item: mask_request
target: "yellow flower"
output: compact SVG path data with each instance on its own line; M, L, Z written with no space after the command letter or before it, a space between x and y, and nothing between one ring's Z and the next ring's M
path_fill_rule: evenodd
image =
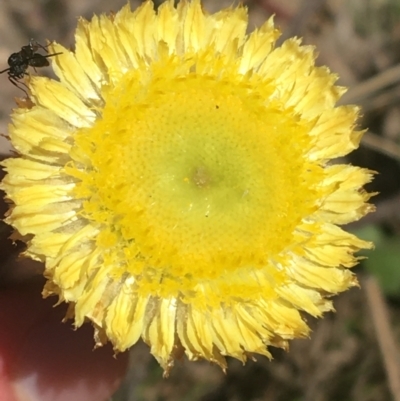
M268 345L287 348L287 340L308 335L309 330L301 315L303 311L316 317L333 308L327 296L341 292L358 283L349 269L357 263L355 251L372 246L337 227L360 218L373 209L362 186L371 180L372 172L345 164L331 164L331 160L347 154L357 147L363 132L355 130L358 108L334 105L345 90L334 85L336 77L323 67L314 67L314 49L293 38L278 48L273 47L279 34L271 20L247 36L247 13L245 7L231 8L209 16L202 9L199 0L182 1L175 7L172 0L165 2L156 13L150 0L133 12L126 6L118 14L78 21L75 53L55 43L51 51L63 53L52 59L59 82L41 76L28 79L33 107L14 110L9 136L20 157L3 162L8 174L1 185L14 205L7 219L27 242L26 256L45 262L45 295L54 294L70 304L69 315L79 327L87 318L94 323L98 345L111 340L116 351L123 351L143 338L166 371L183 351L190 360L205 358L226 368L225 355L244 360L253 353L269 355Z

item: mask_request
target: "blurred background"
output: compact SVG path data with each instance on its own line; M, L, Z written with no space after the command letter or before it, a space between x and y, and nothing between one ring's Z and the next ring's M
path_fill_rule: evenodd
M349 157L349 162L380 172L367 190L380 193L372 200L377 206L377 211L348 228L363 238L375 241L376 250L364 254L369 257L355 269L361 283L361 289L353 289L334 298L336 313L329 313L321 320L307 319L313 331L310 339L292 341L289 353L279 350L271 350L274 358L272 362L263 357L257 357L258 362L248 362L245 367L235 360L229 360L229 368L226 375L217 367L205 362L177 362L168 379L162 379L162 370L150 354L146 345L138 344L131 352L131 368L124 383L113 397L112 401L157 401L188 400L211 401L293 401L297 400L314 401L343 400L363 401L400 400L398 346L400 342L400 76L400 0L244 0L250 14L250 29L260 26L272 13L283 33L282 40L291 36L303 36L304 43L315 45L319 54L317 63L327 65L340 76L339 84L350 88L340 103L356 103L362 106L363 114L360 125L368 130L359 149ZM73 37L78 15L90 19L94 13L117 11L125 4L125 0L29 0L22 1L0 0L0 71L6 68L9 55L28 43L31 37L42 43L53 40L73 48ZM15 106L14 96L22 97L23 93L9 82L6 73L0 76L0 133L6 133L10 112ZM203 0L204 8L212 13L235 2L231 0ZM0 153L4 155L11 151L5 138L0 137ZM51 74L51 69L41 69L39 74ZM142 2L131 0L132 9Z

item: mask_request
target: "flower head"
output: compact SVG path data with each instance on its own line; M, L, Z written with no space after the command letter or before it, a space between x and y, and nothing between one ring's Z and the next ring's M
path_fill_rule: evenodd
M309 330L301 315L303 311L318 317L333 306L326 297L358 284L349 268L358 263L354 253L371 245L337 227L360 218L372 209L362 185L370 181L372 172L348 165L329 163L333 159L347 154L357 147L363 132L355 130L358 108L334 105L345 90L334 85L336 78L326 67L315 67L313 47L302 46L297 38L286 41L279 49L273 46L279 34L271 20L247 36L247 16L245 7L231 8L208 16L198 0L182 1L176 6L168 0L155 12L149 0L132 13L128 5L116 14L78 21L75 52L53 43L53 65L60 82L43 77L30 77L29 84L33 107L15 109L9 136L20 157L4 162L8 174L1 185L14 205L7 219L29 243L25 255L45 263L45 295L54 294L71 305L69 314L79 327L87 318L94 323L98 345L111 340L116 350L123 351L142 338L150 345L152 353L166 370L173 364L173 358L183 351L189 359L204 358L225 367L225 355L245 361L253 352L269 356L268 345L286 347L289 339L306 336Z

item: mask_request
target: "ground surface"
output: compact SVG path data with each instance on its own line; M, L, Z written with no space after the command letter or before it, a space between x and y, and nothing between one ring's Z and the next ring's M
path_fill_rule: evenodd
M318 63L327 65L341 76L339 83L351 87L344 101L360 103L365 111L361 125L370 128L360 148L350 161L381 173L369 189L381 193L375 199L379 210L352 228L377 240L377 251L370 261L356 269L361 280L369 280L370 274L377 277L386 296L383 308L377 315L382 317L387 310L392 324L382 335L382 344L388 344L392 335L396 344L400 344L400 256L398 250L400 231L400 68L396 69L400 58L400 0L247 0L252 26L258 26L273 13L285 37L295 35L304 36L305 43L317 45L319 55ZM293 341L289 354L275 349L273 363L261 357L243 367L239 362L231 360L226 375L216 367L204 362L190 363L186 361L178 363L168 379L162 379L162 371L149 354L146 345L140 344L132 350L132 367L125 383L114 397L114 401L170 401L177 400L226 401L289 401L293 400L316 401L384 401L400 397L391 390L388 377L399 372L381 355L376 334L386 323L373 318L380 297L366 284L360 289L354 289L335 298L336 314L330 313L321 321L308 319L313 330L310 340ZM33 38L43 43L47 40L55 40L67 46L72 45L77 15L89 18L95 13L117 11L125 0L39 0L21 1L1 0L0 5L0 70L5 69L8 56ZM5 74L0 77L0 132L6 133L10 111L14 106L14 96L21 96L20 91L8 82ZM205 9L213 11L232 4L230 0L204 0ZM1 138L0 149L3 154L9 151L6 141ZM132 1L134 6L140 2Z

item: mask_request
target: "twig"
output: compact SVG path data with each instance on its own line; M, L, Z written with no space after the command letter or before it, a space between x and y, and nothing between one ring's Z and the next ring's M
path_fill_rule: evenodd
M385 90L375 94L371 97L367 97L361 100L357 101L357 104L362 107L363 114L366 114L368 112L373 112L378 110L382 110L382 111L386 110L393 105L398 105L400 100L400 85L396 85L385 89Z
M372 318L381 352L383 357L384 364L389 382L389 385L394 401L400 401L400 356L389 321L389 315L387 307L378 284L375 278L371 276L364 280L363 288L365 289Z
M361 145L372 149L378 152L386 155L400 161L400 146L393 141L387 138L379 136L369 131L362 137Z
M381 90L388 86L396 84L400 81L400 65L396 65L369 79L364 81L353 87L342 97L339 103L344 104L353 103L357 103L372 95L376 92Z

